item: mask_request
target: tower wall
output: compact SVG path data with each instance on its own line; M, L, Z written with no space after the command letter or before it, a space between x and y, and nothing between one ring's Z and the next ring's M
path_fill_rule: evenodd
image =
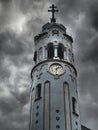
M80 125L80 119L78 103L77 81L77 74L76 70L74 66L74 62L72 46L72 38L68 35L66 33L66 29L63 25L55 23L49 23L45 25L44 25L42 29L42 33L37 36L35 36L35 52L34 57L35 65L32 70L31 75L32 80L31 93L31 103L30 130L54 130L58 129L65 130L81 130Z

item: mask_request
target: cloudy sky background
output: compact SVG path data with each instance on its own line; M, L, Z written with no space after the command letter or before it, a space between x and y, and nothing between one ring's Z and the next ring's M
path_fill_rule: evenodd
M33 58L34 47L33 36L39 33L41 30L42 25L48 22L51 14L47 12L48 8L50 4L48 0L0 0L0 130L28 130L29 126L29 96L31 83L30 74L32 66L34 65ZM98 85L98 0L55 0L51 2L54 3L58 6L59 12L56 16L57 18L57 22L61 23L65 25L67 29L67 33L73 37L74 41L74 45L75 63L78 73L78 85L80 105L81 119L81 124L85 125L93 130L97 130L98 126Z

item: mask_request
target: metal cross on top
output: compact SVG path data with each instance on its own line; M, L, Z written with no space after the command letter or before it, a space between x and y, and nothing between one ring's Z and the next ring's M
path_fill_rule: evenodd
M54 13L59 11L57 10L59 9L55 9L57 8L53 3L52 6L48 7L52 9L47 11L50 12L52 12L52 15L51 22L56 22L56 20L54 16Z

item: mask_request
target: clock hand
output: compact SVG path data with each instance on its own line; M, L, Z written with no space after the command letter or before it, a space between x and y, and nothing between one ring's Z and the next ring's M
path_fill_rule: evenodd
M57 65L56 70L59 69L59 65L58 67Z
M56 66L56 74L58 74L58 72L59 66Z

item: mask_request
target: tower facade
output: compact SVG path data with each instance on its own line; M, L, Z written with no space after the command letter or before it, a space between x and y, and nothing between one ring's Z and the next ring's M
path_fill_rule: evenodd
M56 23L56 20L54 16L54 12L57 12L56 8L53 4L50 8L51 8L52 15L51 22L44 25L40 34L34 37L35 48L34 57L35 64L31 72L32 85L31 86L31 97L30 118L30 130L58 130L56 129L65 130L81 130L80 123L80 119L78 102L77 81L77 72L74 66L73 45L73 39L67 34L66 33L66 29L62 24Z

